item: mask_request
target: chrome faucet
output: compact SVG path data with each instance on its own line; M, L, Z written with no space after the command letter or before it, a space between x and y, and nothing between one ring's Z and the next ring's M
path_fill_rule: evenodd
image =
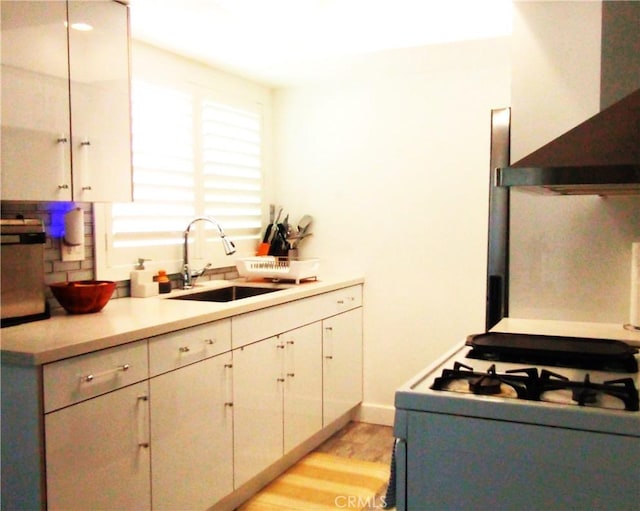
M234 243L227 238L219 223L211 217L201 216L203 217L197 217L190 222L184 232L183 263L182 279L183 281L183 289L191 289L195 283L195 279L203 274L212 265L209 263L200 270L191 270L188 258L188 240L191 227L196 223L200 221L210 222L218 229L223 246L226 255L232 255L236 250Z

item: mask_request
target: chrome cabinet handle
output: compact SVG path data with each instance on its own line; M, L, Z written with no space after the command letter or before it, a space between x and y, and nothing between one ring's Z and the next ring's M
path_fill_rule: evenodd
M57 152L58 152L59 160L58 177L62 178L57 187L59 190L66 190L70 189L70 185L64 182L66 179L67 174L69 170L69 164L66 158L67 151L63 144L66 144L70 141L66 134L60 133L56 139L56 143L59 145Z
M147 422L146 418L146 414L139 415L138 430L138 436L139 440L137 445L142 448L149 448L148 432L146 426ZM148 402L148 396L144 395L137 396L138 402Z
M224 382L224 392L226 396L226 400L224 406L228 408L233 408L233 395L231 378L232 374L230 373L225 373ZM233 368L232 362L228 362L223 364L224 370Z
M333 346L334 342L333 335L333 326L325 326L325 332L323 335L323 352L325 360L333 360Z
M187 353L191 351L191 348L188 346L182 346L178 348L178 349L180 353ZM204 344L209 345L214 345L216 341L212 339L204 339Z
M81 376L81 380L85 382L92 382L95 378L99 378L112 375L122 371L123 372L129 370L131 366L129 364L125 364L114 369L108 370L98 373L93 374L89 374L85 376Z

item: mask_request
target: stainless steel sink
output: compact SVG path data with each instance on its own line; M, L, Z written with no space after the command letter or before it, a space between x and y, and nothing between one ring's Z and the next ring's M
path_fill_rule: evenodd
M281 289L245 286L234 286L207 290L170 298L170 299L181 300L209 301L214 302L228 302L278 291Z

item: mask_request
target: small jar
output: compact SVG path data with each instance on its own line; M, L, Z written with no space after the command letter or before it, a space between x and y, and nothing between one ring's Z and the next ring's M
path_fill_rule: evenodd
M165 270L159 270L158 273L157 280L159 287L159 293L163 294L171 292L171 283L169 278Z

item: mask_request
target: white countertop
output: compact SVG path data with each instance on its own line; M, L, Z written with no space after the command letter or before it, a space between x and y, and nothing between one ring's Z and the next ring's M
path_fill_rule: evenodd
M621 324L565 321L512 318L504 318L490 331L509 333L524 333L531 334L594 338L621 340L632 346L640 347L640 331L627 329Z
M98 313L79 315L68 315L63 309L55 310L50 319L4 328L0 332L0 340L3 362L24 365L38 365L115 346L129 342L233 316L354 285L364 283L363 277L327 279L290 284L249 283L266 287L287 288L276 293L270 293L231 302L222 303L166 299L182 294L235 284L248 284L244 279L233 281L216 280L200 283L191 291L173 291L169 294L146 298L125 298L113 299Z

